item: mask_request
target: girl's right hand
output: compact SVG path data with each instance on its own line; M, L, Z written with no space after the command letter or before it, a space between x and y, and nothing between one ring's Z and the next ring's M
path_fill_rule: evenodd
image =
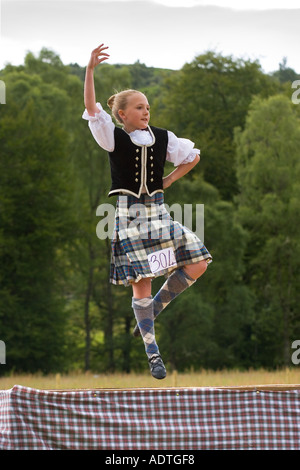
M108 54L104 52L103 51L109 48L106 46L105 48L104 44L102 44L92 51L90 59L87 67L93 69L102 62L109 58L109 54Z

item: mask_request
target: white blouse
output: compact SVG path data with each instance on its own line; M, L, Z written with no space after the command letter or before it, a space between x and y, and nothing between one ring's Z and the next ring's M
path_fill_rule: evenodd
M110 115L103 109L100 103L96 103L99 110L94 116L90 116L85 108L85 110L82 116L83 119L88 120L89 127L94 138L101 148L109 152L113 151L115 146L114 137L114 132L115 126ZM184 138L178 138L172 131L168 131L168 143L166 160L173 163L175 167L181 164L185 164L193 161L196 155L200 155L200 150L195 148L193 142ZM132 140L139 145L151 145L152 141L152 137L150 132L146 130L135 130L129 134Z

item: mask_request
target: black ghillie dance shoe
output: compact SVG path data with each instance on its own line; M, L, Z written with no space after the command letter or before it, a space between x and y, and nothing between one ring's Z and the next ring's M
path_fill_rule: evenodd
M162 379L166 377L166 370L162 359L160 355L156 354L149 359L148 360L152 376L157 379Z

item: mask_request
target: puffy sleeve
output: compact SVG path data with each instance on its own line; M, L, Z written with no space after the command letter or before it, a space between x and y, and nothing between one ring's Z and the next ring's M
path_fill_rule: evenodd
M92 134L97 143L105 150L110 152L114 150L114 132L115 126L110 115L103 109L100 103L96 103L100 113L97 113L93 116L89 115L86 109L83 113L82 118L88 121L88 124Z
M168 130L168 137L167 158L166 156L167 161L172 162L175 166L192 162L195 159L196 155L200 155L200 150L195 148L193 142L187 139L183 138L179 138L172 132Z

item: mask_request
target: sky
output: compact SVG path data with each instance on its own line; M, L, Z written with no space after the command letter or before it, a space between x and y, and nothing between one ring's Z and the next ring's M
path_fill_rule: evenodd
M138 61L149 66L173 69L180 69L185 63L190 62L197 56L211 50L226 56L248 60L258 60L266 73L277 70L283 58L287 57L287 66L300 73L299 41L300 37L300 0L142 0L136 1L128 0L0 0L1 23L0 40L0 70L8 63L15 65L23 64L26 53L30 51L36 55L45 47L57 53L65 64L74 63L85 66L88 62L91 51L102 42L109 47L110 58L108 63L131 64Z

